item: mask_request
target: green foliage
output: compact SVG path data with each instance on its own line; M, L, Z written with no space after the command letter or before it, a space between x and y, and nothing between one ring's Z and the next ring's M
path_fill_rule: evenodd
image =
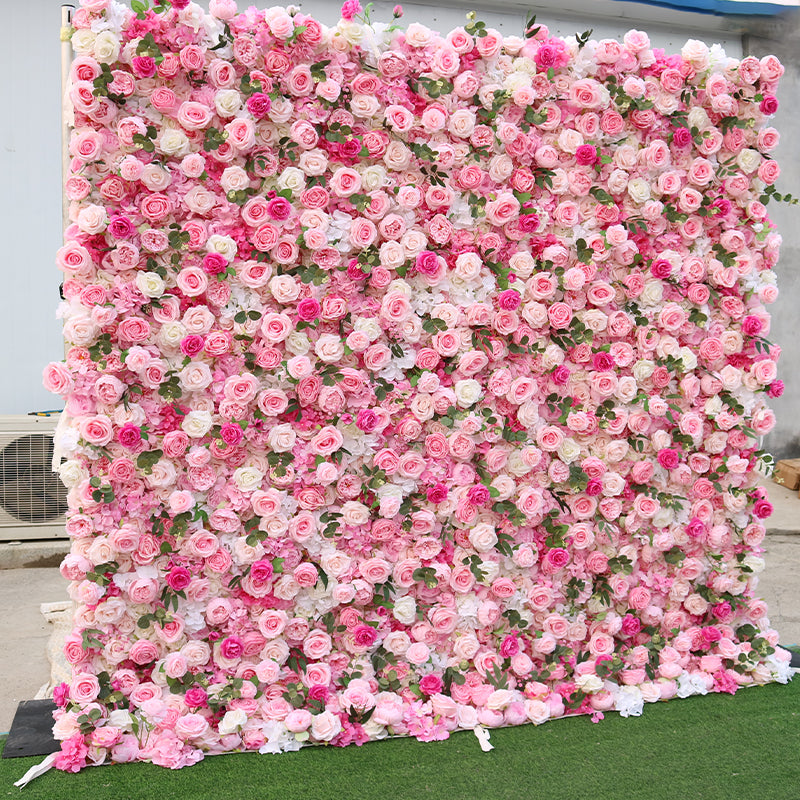
M204 137L203 148L207 151L217 150L221 144L227 140L229 134L225 131L220 131L212 127L207 129Z

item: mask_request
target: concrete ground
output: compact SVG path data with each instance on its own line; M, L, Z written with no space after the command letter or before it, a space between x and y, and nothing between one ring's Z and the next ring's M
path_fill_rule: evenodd
M67 583L61 576L57 568L33 568L29 569L11 569L0 571L0 640L2 647L0 658L4 679L0 686L0 732L8 731L19 702L33 698L42 685L49 681L50 667L46 654L46 647L50 632L50 626L40 611L41 603L69 599L66 591Z
M52 629L40 612L40 604L67 600L66 583L55 566L37 566L44 563L53 564L60 560L58 549L65 550L66 543L46 544L23 543L15 546L0 545L0 630L2 653L0 661L5 679L0 685L0 732L8 731L19 702L33 698L50 676L50 667L46 653L46 647ZM768 521L769 531L764 543L766 567L760 577L759 594L769 604L771 624L779 633L783 645L800 644L800 501L796 493L765 480L775 511Z

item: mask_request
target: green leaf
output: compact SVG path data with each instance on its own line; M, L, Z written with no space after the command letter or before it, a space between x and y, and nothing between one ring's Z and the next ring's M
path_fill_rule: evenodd
M604 205L608 205L612 206L617 204L612 196L605 190L599 187L592 187L590 190L590 194L600 203Z

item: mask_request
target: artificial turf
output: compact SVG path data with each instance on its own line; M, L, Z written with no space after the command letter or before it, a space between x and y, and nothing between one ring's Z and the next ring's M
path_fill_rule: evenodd
M535 800L547 798L607 800L798 800L800 796L800 678L788 684L742 689L734 696L716 694L647 705L641 718L622 718L611 712L597 725L585 716L490 731L495 750L484 754L472 732L458 732L445 742L420 743L413 739L399 738L344 748L310 747L282 755L235 754L210 757L194 766L176 772L148 764L117 765L89 768L74 776L52 770L20 791L11 784L41 758L0 759L0 797L21 797L25 800L170 800L377 800L429 798L448 800Z

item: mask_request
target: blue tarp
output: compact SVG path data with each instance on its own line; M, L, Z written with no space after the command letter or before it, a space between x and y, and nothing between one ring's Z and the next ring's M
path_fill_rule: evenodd
M800 7L800 0L785 0L785 2L759 2L759 0L634 0L645 4L667 7L688 12L705 13L726 16L734 15L739 16L773 16Z

